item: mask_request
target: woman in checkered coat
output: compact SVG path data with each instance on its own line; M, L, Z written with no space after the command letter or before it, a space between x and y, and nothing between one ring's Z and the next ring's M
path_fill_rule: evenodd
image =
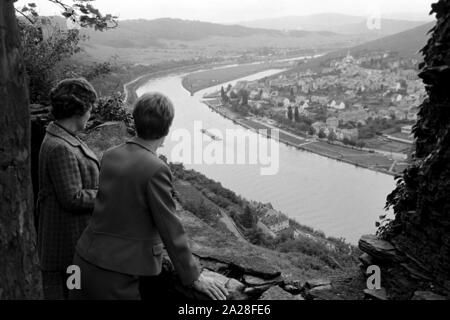
M39 227L38 232L38 249L43 278L44 292L46 299L59 299L66 296L66 271L68 266L72 264L75 246L80 236L87 225L93 210L98 186L99 164L97 157L82 140L77 137L77 133L85 129L86 124L90 117L91 111L97 100L97 95L92 85L83 79L68 79L59 83L51 92L52 111L55 121L49 124L40 152L39 163L39 185L38 208Z

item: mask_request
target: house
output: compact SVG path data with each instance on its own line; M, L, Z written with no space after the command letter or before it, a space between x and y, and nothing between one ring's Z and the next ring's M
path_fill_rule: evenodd
M359 111L361 111L365 110L363 105L361 103L357 103L353 105L353 108Z
M315 240L316 238L312 235L308 233L301 231L297 229L293 229L292 235L294 239L309 238L307 239Z
M311 125L314 129L317 135L321 130L328 136L330 132L330 131L327 127L327 125L323 122L316 122Z
M246 90L247 88L247 84L249 84L245 81L239 81L239 83L238 81L234 87L233 86L233 90L236 94L238 93L242 90Z
M417 118L417 113L413 111L409 111L407 114L407 120L412 121L417 121L418 117Z
M303 104L304 102L308 101L308 98L304 96L299 95L295 97L295 102L299 104Z
M274 210L275 209L268 208L261 218L261 222L269 228L269 230L275 233L288 229L290 225L289 221L286 216L279 212Z
M251 91L249 95L249 99L254 100L255 100L260 97L259 96L260 91L255 89Z
M301 107L302 110L308 109L312 107L309 105L308 101L305 101L303 105Z
M323 105L327 105L329 101L328 97L324 96L317 96L313 95L311 98L311 102L317 103Z
M344 110L346 107L345 103L343 102L342 101L339 105L339 106L336 107L336 109L340 110Z
M407 119L407 112L400 110L396 110L394 113L395 118L398 120L403 120Z
M263 90L261 97L262 100L266 100L266 101L270 100L270 94L268 90L264 89Z
M412 134L413 126L411 125L407 125L409 126L405 126L401 128L401 131L402 133L411 135Z
M284 102L285 98L280 96L275 96L277 97L272 97L272 101L276 108L277 107L284 106Z
M329 107L337 110L343 110L347 107L346 106L344 102L342 102L339 104L335 102L337 101L333 100L329 105Z
M383 109L382 109L378 111L378 116L379 118L383 118L388 120L391 119L391 115L389 110Z
M329 105L330 108L336 108L336 102L334 99Z
M309 111L304 109L300 109L299 112L300 115L308 118L311 118L314 114Z
M288 229L290 226L289 220L286 219L286 220L276 223L272 224L273 225L268 225L268 227L272 232L277 233L284 230Z
M372 114L372 118L376 117L376 113L372 111L372 112L369 113L365 111L361 111L355 110L353 111L347 111L339 113L338 118L340 121L341 119L343 123L354 122L356 123L367 120Z
M353 141L357 140L359 137L359 133L358 129L354 128L356 129L335 129L336 137L337 135L338 140L342 140L347 139Z
M335 117L331 117L326 120L326 125L328 128L335 129L339 126L339 119Z

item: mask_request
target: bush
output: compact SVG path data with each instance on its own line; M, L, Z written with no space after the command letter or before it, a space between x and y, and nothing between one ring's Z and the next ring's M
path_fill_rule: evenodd
M247 230L246 229L245 236L248 241L255 245L262 246L267 247L265 248L270 248L274 245L273 244L272 240L267 238L265 234L255 226L253 226L253 227Z
M182 203L182 205L186 210L191 212L196 216L204 221L212 223L217 223L219 219L217 210L215 210L210 206L207 205L204 200L199 201L201 202L190 201L186 201Z
M131 120L132 116L128 113L124 107L123 97L121 93L117 93L109 97L102 97L99 99L98 106L93 110L92 115L97 119L103 121L122 121L126 122Z
M319 134L318 132L318 137L321 139L325 139L327 137L323 129L320 129Z
M50 19L42 18L33 24L20 20L19 23L23 52L23 57L29 81L29 85L30 103L49 105L49 94L54 85L65 77L61 64L73 55L82 49L77 45L83 38L78 30L63 31L51 23ZM43 28L49 30L50 37L44 38Z

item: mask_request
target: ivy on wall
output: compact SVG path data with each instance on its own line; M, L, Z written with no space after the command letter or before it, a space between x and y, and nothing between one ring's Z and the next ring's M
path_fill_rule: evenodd
M395 219L391 221L385 220L379 225L378 236L388 240L400 239L408 244L413 254L424 261L431 259L437 260L433 267L438 272L443 271L448 273L450 269L450 0L441 0L432 5L431 14L435 12L437 20L436 25L430 32L429 41L421 51L424 57L424 62L419 65L420 71L419 75L426 86L428 96L421 106L418 115L418 121L414 127L415 145L415 151L412 163L402 176L397 178L397 188L388 196L386 208L393 208L395 215Z

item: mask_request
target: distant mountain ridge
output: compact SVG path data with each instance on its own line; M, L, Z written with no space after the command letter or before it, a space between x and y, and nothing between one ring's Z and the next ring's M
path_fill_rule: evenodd
M402 58L416 58L420 59L421 56L419 52L425 45L427 43L428 33L434 26L436 22L430 22L409 30L396 34L371 41L352 47L334 51L316 59L311 60L306 64L301 65L293 70L300 70L313 69L319 66L324 62L333 59L344 56L348 53L355 54L369 51L386 51L397 52Z
M289 16L277 18L263 19L237 23L240 25L253 28L262 28L278 30L293 30L316 31L330 31L342 34L358 34L373 33L383 35L388 35L397 33L411 29L425 23L427 21L411 21L407 20L380 18L381 27L379 30L375 29L369 29L367 26L367 17L333 13L322 13L302 16Z
M84 31L94 43L114 47L139 47L158 46L161 39L162 40L196 41L210 37L227 37L238 38L256 35L266 35L274 37L302 37L315 34L332 37L335 33L328 31L324 32L294 31L285 32L278 30L252 28L236 25L223 25L215 23L166 18L151 20L128 20L120 21L119 27L102 33L89 30Z
M382 49L397 52L404 57L420 57L419 51L424 47L427 42L428 37L428 33L434 26L436 22L428 22L412 29L389 36L362 44L352 48L351 51L355 52L363 50L373 51Z

